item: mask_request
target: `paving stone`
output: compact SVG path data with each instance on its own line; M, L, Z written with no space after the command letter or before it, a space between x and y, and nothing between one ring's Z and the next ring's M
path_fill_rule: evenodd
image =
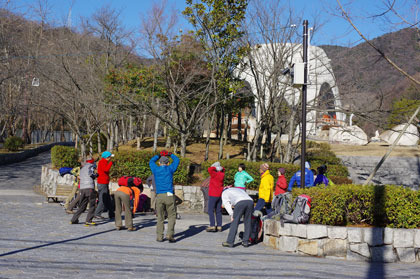
M318 254L318 246L319 248L318 241L316 240L307 240L299 239L298 242L298 251L302 252L302 253L314 256L317 256Z
M281 236L291 236L292 234L292 226L295 224L284 223L282 227L281 223L279 221L275 221L277 224L278 234L276 235Z
M393 240L393 246L398 248L402 248L413 247L414 245L414 230L408 229L394 229Z
M298 244L298 238L294 237L281 236L279 239L278 249L282 251L289 252L294 252L297 250Z
M414 245L416 248L420 248L420 229L416 229L414 234Z
M394 229L392 228L388 228L388 227L384 229L384 244L388 245L392 245L393 243L393 237Z
M348 241L351 243L361 243L363 240L363 236L362 229L360 228L353 228L349 227L347 231L348 233Z
M322 247L323 251L323 255L328 256L342 257L346 257L347 251L347 241L343 239L326 239Z
M264 225L264 232L267 234L278 237L279 236L278 231L278 226L280 226L280 223L274 220L268 219L270 220L265 220Z
M358 244L351 244L350 243L349 248L351 251L356 253L359 254L364 257L369 258L371 257L369 246L365 243L362 243Z
M401 262L412 263L414 263L416 260L415 252L414 248L396 248L397 253L398 257Z
M397 258L393 250L393 247L390 245L385 245L383 246L371 247L371 255L372 261L377 262L394 262L398 259Z
M371 246L377 246L382 245L384 244L383 233L383 228L364 228L362 229L363 233L363 237L364 241L365 242Z
M328 233L327 228L327 226L323 225L308 225L307 230L307 238L310 239L315 239L327 237Z
M307 237L307 227L309 227L305 224L293 224L295 225L291 226L291 235L296 237L305 238Z
M328 238L335 239L346 239L347 237L347 229L346 227L330 226L328 228Z
M349 250L347 251L346 260L353 261L369 261L370 259L352 251Z

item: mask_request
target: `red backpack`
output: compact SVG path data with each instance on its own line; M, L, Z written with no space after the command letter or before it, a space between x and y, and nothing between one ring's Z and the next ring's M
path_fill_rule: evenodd
M132 185L129 186L128 183L128 181L131 177L133 180L133 182L134 186L138 186L143 183L141 179L137 177L127 176L123 176L118 179L118 185L120 186L124 186L131 187Z

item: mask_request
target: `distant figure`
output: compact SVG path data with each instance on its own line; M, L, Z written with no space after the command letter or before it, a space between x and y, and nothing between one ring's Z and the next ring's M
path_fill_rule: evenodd
M122 206L124 206L125 212L125 225L129 231L133 231L137 230L133 226L133 215L136 211L139 201L139 196L143 190L143 186L141 182L141 179L130 177L127 182L127 186L121 186L114 192L115 200L115 225L117 230L121 230L123 228L122 223L122 219L121 215L122 211ZM133 212L131 212L130 204L130 200L134 200Z
M304 178L305 183L304 187L312 187L314 183L314 177L313 173L310 169L310 165L309 162L305 162L305 180ZM298 170L291 179L289 183L288 190L288 191L292 191L292 188L296 182L297 187L300 188L301 188L301 184L300 186L301 180L301 172L302 171Z
M151 197L150 196L151 201L150 203L150 207L155 215L156 213L156 186L154 176L153 174L147 178L146 182L150 189Z
M255 206L254 210L258 210L261 211L265 206L267 213L267 214L271 212L271 202L273 198L274 179L269 170L269 165L266 163L260 165L260 167L259 171L261 176L261 180L258 193L259 198L256 205Z
M246 188L246 184L250 183L251 182L255 180L245 171L245 164L241 163L238 167L238 172L235 174L234 179L234 187L236 187L245 190Z
M174 237L174 230L176 219L176 208L174 196L173 176L179 165L180 161L177 156L166 151L163 151L158 155L153 156L149 162L150 168L155 178L156 190L156 200L157 222L156 230L157 234L157 241L162 242L163 240L165 213L166 212L168 216L168 220L167 239L172 243L176 241ZM168 156L173 159L173 164L169 164L169 160ZM155 164L159 160L159 167Z
M221 166L219 162L215 162L212 166L207 169L210 175L209 190L208 213L209 217L210 225L205 231L210 232L222 231L222 212L221 208L222 202L221 196L223 189L224 185L225 169ZM215 213L216 217L217 227L215 225Z
M225 189L222 193L222 202L226 210L231 217L231 221L229 233L227 239L227 241L222 243L222 246L233 248L238 227L240 220L243 215L244 231L243 240L242 244L245 248L249 246L249 240L251 232L251 218L253 210L253 201L251 197L244 191L236 187L232 187ZM231 208L234 207L234 210Z
M105 219L100 215L107 210L109 219L114 218L114 214L113 205L111 201L111 197L109 191L109 184L110 180L109 173L113 163L110 159L115 156L108 151L102 152L102 159L98 163L98 177L97 181L98 195L98 204L95 213L95 218L100 219Z
M96 225L96 223L92 222L94 216L94 212L96 207L96 202L97 194L95 190L95 185L94 180L97 176L96 171L96 166L93 159L88 159L85 164L80 170L80 192L79 205L78 210L74 214L71 220L70 224L75 224L79 223L79 218L82 213L86 210L88 203L89 205L89 210L86 219L85 225L87 226Z
M279 168L278 171L278 177L275 188L275 192L274 195L276 196L280 194L284 194L287 190L288 184L287 186L287 181L285 177L285 169L283 168Z
M327 170L327 166L325 165L323 165L319 167L318 166L317 171L318 173L316 178L314 182L314 184L315 186L321 184L325 184L323 185L327 186L329 185L329 181L325 174Z

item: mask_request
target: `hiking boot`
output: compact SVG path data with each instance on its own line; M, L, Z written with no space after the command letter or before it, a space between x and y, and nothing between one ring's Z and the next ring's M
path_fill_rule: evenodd
M106 218L102 216L94 216L94 219L103 220Z
M77 220L73 221L70 221L70 224L77 224L80 222Z
M175 243L176 241L174 237L172 236L168 236L167 238L170 243Z
M206 230L206 232L216 232L217 230L216 231L216 227L212 226L209 226Z
M179 220L181 219L181 215L177 213L176 215L176 219Z
M233 244L227 242L223 242L222 245L224 247L226 247L233 248Z
M156 241L159 242L163 242L163 237L157 237Z
M131 231L136 231L136 228L134 227L130 227L126 230Z
M217 226L217 230L218 232L222 232L222 227L221 226Z
M122 226L116 226L116 230L121 230L125 228Z
M85 222L85 226L89 227L90 226L96 226L96 223L92 221L88 222Z
M250 246L249 242L242 242L242 246L247 248L248 247Z
M75 213L71 210L66 210L64 211L68 214L73 214Z

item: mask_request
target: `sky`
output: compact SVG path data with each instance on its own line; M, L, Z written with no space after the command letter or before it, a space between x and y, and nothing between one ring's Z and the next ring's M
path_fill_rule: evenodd
M331 44L345 46L353 46L362 42L360 37L350 26L346 21L335 15L339 14L336 0L283 0L284 5L289 5L297 13L309 21L309 27L313 26L315 19L318 23L316 31L311 38L311 44L316 45ZM77 25L81 16L88 17L102 6L107 5L120 11L123 24L128 28L134 31L139 29L141 15L147 14L151 9L154 3L160 3L160 0L40 0L48 5L50 11L49 16L58 25L66 24L70 8L71 6L71 22L72 26ZM377 37L389 32L396 31L404 27L403 25L388 24L388 22L384 22L382 18L371 17L372 15L381 13L385 11L384 2L390 0L341 0L351 15L354 16L357 27L370 39ZM31 12L27 12L29 7L36 7L37 0L0 0L0 3L7 2L17 10L30 16ZM180 16L180 25L185 29L192 29L186 20L182 17L181 13L186 7L185 0L166 0L167 6L178 11ZM396 0L397 8L402 11L405 16L412 18L412 4L415 0ZM397 22L397 18L391 13L387 13L387 17L390 21ZM299 26L296 28L303 28Z

